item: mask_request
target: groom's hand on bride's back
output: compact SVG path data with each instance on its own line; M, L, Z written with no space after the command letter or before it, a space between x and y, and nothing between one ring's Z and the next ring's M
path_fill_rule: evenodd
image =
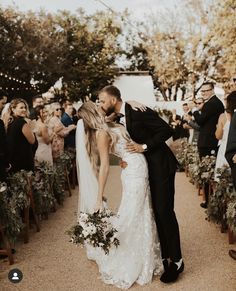
M127 103L131 106L133 110L137 111L139 110L143 112L147 110L147 109L146 105L143 104L139 102L133 100L131 101L127 101Z
M126 161L121 160L120 159L119 164L122 169L125 169L128 165Z

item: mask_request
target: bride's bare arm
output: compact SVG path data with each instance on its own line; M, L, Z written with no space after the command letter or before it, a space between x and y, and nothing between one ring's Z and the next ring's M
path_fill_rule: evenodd
M102 130L97 133L97 145L100 158L100 165L98 179L98 191L97 202L95 207L95 211L96 211L102 208L102 199L104 192L104 190L106 183L109 171L109 151L110 139L106 132Z

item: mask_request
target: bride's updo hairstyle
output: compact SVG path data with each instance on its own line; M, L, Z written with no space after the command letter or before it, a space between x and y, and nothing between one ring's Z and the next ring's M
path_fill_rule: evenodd
M79 108L78 113L78 117L82 119L83 119L85 132L85 139L87 152L94 170L95 174L98 175L99 157L97 146L96 137L96 135L99 130L103 130L107 133L111 140L111 148L116 140L116 135L112 132L110 130L103 117L98 110L96 104L91 101L87 101Z

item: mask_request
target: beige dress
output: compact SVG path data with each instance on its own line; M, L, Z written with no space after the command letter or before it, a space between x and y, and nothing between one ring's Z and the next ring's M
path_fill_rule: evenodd
M41 134L41 127L39 123L37 123L35 132L38 143L38 147L35 154L35 160L36 164L42 162L47 162L51 165L53 165L52 148L52 147L51 143L47 144L45 142ZM49 134L50 136L50 131L48 127Z

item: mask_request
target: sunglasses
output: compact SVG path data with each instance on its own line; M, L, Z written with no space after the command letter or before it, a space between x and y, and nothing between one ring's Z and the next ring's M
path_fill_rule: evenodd
M202 93L214 90L212 89L207 89L205 90L201 90L200 92Z
M63 109L59 108L56 108L55 111L61 111Z

